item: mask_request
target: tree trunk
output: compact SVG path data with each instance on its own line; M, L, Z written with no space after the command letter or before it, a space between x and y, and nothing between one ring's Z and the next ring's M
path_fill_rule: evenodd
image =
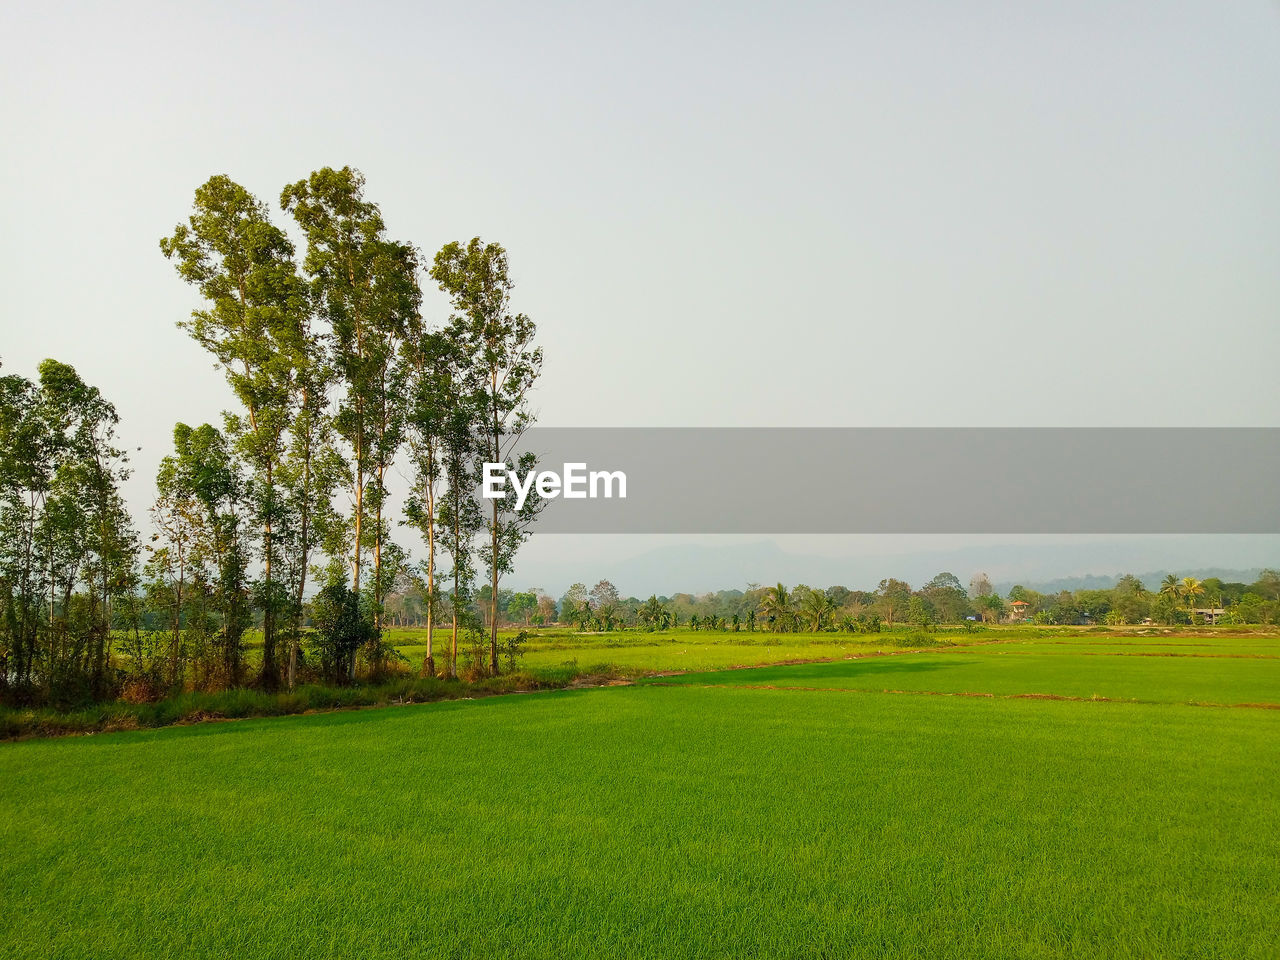
M302 609L306 578L306 565L309 552L306 545L307 529L307 523L304 516L302 536L304 545L301 552L301 571L299 577L299 586L297 595L290 641L290 652L288 670L288 687L291 691L295 685L302 616Z
M353 592L359 597L360 592L363 503L364 484L363 463L363 437L362 432L357 436L356 453L355 520L354 525L353 582ZM355 680L355 654L353 653L350 659L348 674L350 680Z
M179 549L179 575L175 598L175 611L170 656L170 684L176 686L179 680L179 662L181 631L182 598L185 579L184 558L183 551Z
M298 590L296 595L290 643L290 651L288 671L288 687L291 691L295 686L298 655L309 551L309 545L311 501L311 456L313 440L313 425L308 413L304 422L307 426L303 449L303 480L300 539L300 564ZM302 410L307 411L309 392L304 389L302 397Z
M454 525L453 579L454 583L452 609L452 631L449 672L452 679L457 679L458 629L460 590L460 567L461 535L460 496L457 491L455 483Z
M427 492L428 553L427 574L426 619L426 656L424 666L426 675L435 677L435 666L433 654L434 560L435 554L434 531L434 486L429 480Z
M490 642L491 672L496 677L499 671L497 639L498 591L499 574L498 559L498 502L495 498L493 502L493 527L491 533L492 563L491 576L490 621Z
M102 567L103 571L102 582L103 586L102 601L102 627L95 639L95 659L93 677L93 685L96 695L100 697L105 693L104 686L106 659L106 646L111 626L111 617L110 596L108 590L108 573L105 558Z
M279 678L279 672L276 660L275 599L273 584L273 559L274 551L272 519L269 512L264 525L264 576L266 587L266 598L263 627L264 637L263 662L261 674L262 685L269 690L277 689ZM274 509L274 487L272 466L269 462L266 466L267 499L270 509Z
M353 591L358 595L360 591L361 579L361 542L362 530L364 479L362 466L363 456L361 438L357 438L356 449L356 470L354 494L355 498L354 533L354 548L352 560L353 570Z
M499 531L499 501L495 498L492 502L491 552L491 599L490 642L491 672L496 677L499 672L497 641L498 586L499 578L499 558L498 553ZM493 405L493 463L501 462L501 445L497 406L497 370L491 368L491 394Z
M373 612L375 628L380 629L382 621L382 586L381 563L382 541L382 507L385 491L383 484L385 466L380 462L377 469L378 485L378 493L375 524L374 567L374 608Z

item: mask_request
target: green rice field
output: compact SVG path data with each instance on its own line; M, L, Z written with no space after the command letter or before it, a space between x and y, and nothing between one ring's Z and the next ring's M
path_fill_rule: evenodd
M628 685L0 744L0 958L274 957L690 957L1275 958L1280 937L1280 705L1280 644L1265 636L1133 637L1052 632L915 652L796 639L769 647L672 640L594 648L607 662L625 654L652 671L702 670ZM800 650L832 662L711 671L706 669L796 659ZM592 649L539 651L585 664Z

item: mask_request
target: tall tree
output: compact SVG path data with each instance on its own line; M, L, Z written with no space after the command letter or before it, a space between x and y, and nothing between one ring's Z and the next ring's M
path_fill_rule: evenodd
M285 604L277 580L275 532L281 517L278 474L285 451L285 435L298 407L297 377L306 351L305 321L309 306L305 287L295 267L293 246L284 232L271 223L267 206L229 178L219 174L197 189L193 214L160 244L165 256L174 260L180 277L198 288L207 305L179 324L217 359L245 413L227 416L228 433L255 472L253 512L261 533L263 576L260 594L264 617L262 684L273 689L279 680L276 640L277 615Z
M1203 584L1196 578L1189 576L1182 579L1180 586L1180 591L1187 605L1189 620L1193 625L1195 622L1195 602L1197 597L1201 596L1206 592Z
M463 388L461 363L463 359L453 341L443 332L423 333L411 347L412 376L407 417L408 444L413 475L410 495L406 502L406 520L419 530L427 546L423 585L425 594L426 652L423 668L428 675L435 675L433 643L437 597L436 586L437 536L439 532L442 490L447 478L446 459L452 442L449 432L461 429L470 435L470 418L464 415L459 423L460 406L470 401Z
M1131 574L1126 574L1120 578L1112 592L1113 619L1121 623L1137 623L1145 617L1149 606L1149 599L1144 586L1140 580Z
M573 583L561 598L559 606L559 618L562 623L574 623L578 612L583 608L590 609L587 587L582 583Z
M450 298L454 311L450 331L471 358L477 409L483 412L479 454L486 463L502 463L524 472L534 468L534 455L516 450L521 438L534 419L527 400L541 370L542 350L534 345L536 326L527 315L511 312L510 299L513 284L509 277L507 252L497 243L483 244L478 237L464 245L452 241L436 254L430 275ZM541 504L537 496L530 496L520 510L509 509L507 498L492 498L486 519L488 543L482 554L489 574L490 594L490 670L496 674L499 668L497 638L499 581L511 569L517 550L528 536Z
M1003 601L998 594L993 592L978 597L975 603L985 621L989 619L998 622L1004 612L1005 606Z
M211 565L215 599L220 621L216 683L227 686L239 684L243 674L243 634L250 622L249 586L247 580L248 559L242 528L248 486L234 447L220 431L208 424L195 428L179 422L174 429L174 453L162 461L161 471L172 471L176 483L193 495L200 508L199 536L196 545L196 562Z
M185 472L179 469L174 457L166 457L161 463L156 479L157 498L151 510L155 532L147 549L152 553L147 567L151 576L151 589L154 605L167 609L170 621L170 639L168 655L168 684L175 686L183 681L182 650L183 616L188 586L202 579L201 565L197 561L202 518L199 502Z
M655 593L640 606L638 613L638 621L645 625L651 630L657 629L661 623L666 610Z
M373 557L373 614L376 622L380 616L383 582L381 567L385 538L386 473L403 439L405 393L410 366L402 347L418 335L421 293L417 278L418 254L411 245L389 240L380 209L364 197L364 176L356 169L326 167L284 189L280 205L292 214L308 240L304 268L310 280L314 304L327 325L334 369L344 392L334 421L336 430L349 445L347 472L352 504L350 539L352 589L360 593L364 550L371 549Z
M609 580L601 580L590 591L590 600L602 630L612 630L618 615L620 598L616 588Z
M801 610L810 630L816 632L822 630L828 623L834 608L832 603L823 591L810 589L805 592L801 600Z
M538 604L537 595L533 590L513 594L507 608L508 615L512 618L521 618L526 626L529 626Z
M760 602L761 612L769 624L771 632L786 632L790 630L794 622L795 617L790 594L785 585L780 582L774 586L767 589Z
M878 601L884 611L889 627L892 628L896 617L905 611L912 592L909 584L895 578L886 578L880 582L877 589ZM986 596L991 593L988 582L988 590Z
M285 456L280 469L282 508L281 552L288 584L290 623L288 639L289 653L286 674L289 688L295 686L305 598L311 563L321 544L341 539L341 524L331 500L343 473L343 460L336 449L328 393L333 377L326 341L308 326L304 333L304 348L295 372L295 412Z
M459 633L474 589L475 570L473 560L473 543L483 524L483 518L476 494L474 419L466 406L455 406L446 419L441 439L441 453L446 482L439 508L438 528L441 532L439 544L450 557L451 567L446 576L451 583L450 599L451 631L448 672L449 677L457 677Z
M16 698L104 695L110 660L112 602L133 588L137 541L117 487L128 476L127 457L116 445L117 412L95 387L86 384L70 366L49 359L40 364L38 383L12 376L0 378L0 604L0 691Z
M62 456L57 463L49 506L63 509L46 509L46 518L62 517L59 526L65 542L78 544L69 552L77 558L63 569L63 623L69 617L73 587L78 579L84 585L88 634L83 645L76 644L76 657L82 649L86 658L79 672L89 674L93 696L100 697L105 694L109 656L112 601L132 585L137 551L136 536L117 486L130 476L125 453L116 446L117 410L92 386L85 383L71 366L47 359L39 367L40 382L56 427L63 431Z
M1166 575L1162 582L1159 590L1159 594L1175 602L1182 597L1182 582L1175 574L1171 573Z
M944 622L960 622L967 615L969 607L968 598L958 578L947 571L936 576L921 588L921 593L929 602L938 618ZM1010 599L1018 599L1011 592Z
M971 578L968 592L971 599L976 599L990 595L994 589L991 583L989 576L984 572L974 574Z

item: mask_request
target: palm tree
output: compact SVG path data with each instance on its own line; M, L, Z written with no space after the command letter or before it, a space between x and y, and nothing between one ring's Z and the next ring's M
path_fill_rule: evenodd
M816 632L822 629L832 609L832 603L823 591L810 589L802 600L802 611L808 623L810 630Z
M770 628L773 632L784 631L788 628L792 615L790 596L785 586L779 582L776 586L769 588L760 603L762 613L770 624Z
M1182 584L1179 580L1176 575L1171 573L1164 578L1159 593L1163 595L1171 597L1176 600L1182 597Z
M1202 583L1195 578L1188 576L1181 581L1180 592L1187 602L1189 618L1194 625L1194 603L1196 597L1204 594L1204 588Z
M666 611L662 604L654 594L642 604L638 612L638 618L651 629L656 628L662 621Z

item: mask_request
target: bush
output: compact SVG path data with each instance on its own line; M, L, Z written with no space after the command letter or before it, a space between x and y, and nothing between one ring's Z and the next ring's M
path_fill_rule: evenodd
M374 625L372 616L358 594L343 584L329 584L318 593L313 603L313 621L316 629L307 637L307 645L317 655L323 675L332 682L346 682L353 678L356 653L362 646L375 642L381 645L381 636Z
M538 674L522 671L495 677L485 676L471 684L438 678L413 676L406 671L385 683L343 686L311 684L276 694L243 687L211 693L194 691L149 703L116 702L72 711L60 711L48 708L18 710L0 707L0 739L134 730L202 720L277 716L351 707L414 703L562 687L580 676L577 670Z
M904 634L895 635L892 641L895 646L906 647L928 647L949 646L951 642L936 635L918 629Z
M501 646L503 654L506 660L508 673L513 672L516 668L518 661L522 658L529 636L526 631L522 630L515 635L505 638L502 642Z
M165 690L156 677L148 674L143 674L127 678L120 686L119 699L126 703L135 704L151 703L161 699L164 695Z

